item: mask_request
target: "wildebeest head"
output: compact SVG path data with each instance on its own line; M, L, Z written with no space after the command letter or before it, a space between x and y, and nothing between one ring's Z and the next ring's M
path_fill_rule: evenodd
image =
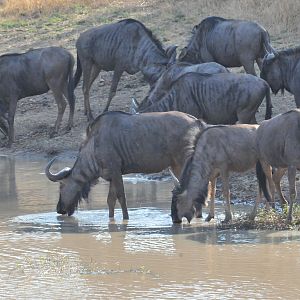
M68 217L72 215L76 209L79 203L82 199L87 200L91 185L91 183L86 183L83 185L73 179L71 175L72 173L72 169L67 167L55 174L51 173L50 170L51 166L56 158L53 158L48 164L45 169L45 173L48 179L54 182L59 182L60 184L59 200L57 204L57 213L62 214L68 214Z
M197 64L202 63L201 57L200 56L200 52L195 50L189 49L188 47L184 47L181 52L178 59L181 62L187 62L193 64Z
M176 62L176 52L177 46L169 46L165 51L165 53L166 61L158 61L154 63L150 64L144 67L142 72L145 78L150 85L152 87L163 73L168 67Z
M270 86L273 93L277 94L280 89L283 90L283 80L282 76L283 76L280 64L280 59L278 55L273 53L268 53L265 57L263 61L262 68L260 75L261 78L268 82L269 86Z
M188 161L185 165L183 172L181 176L181 179L183 179L181 183L179 181L170 169L169 170L170 173L173 179L173 180L175 187L172 192L172 193L171 215L173 223L181 223L183 216L184 218L185 216L189 223L192 219L194 215L193 203L192 199L189 198L187 194L187 186L189 169L191 169L186 164L190 165Z

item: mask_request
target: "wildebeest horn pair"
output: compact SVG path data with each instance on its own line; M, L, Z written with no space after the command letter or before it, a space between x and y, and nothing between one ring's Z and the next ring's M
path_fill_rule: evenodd
M132 114L136 114L138 110L139 106L139 104L137 100L135 99L137 98L132 97L131 102L130 113Z
M65 168L58 172L54 174L50 172L51 164L52 166L53 162L58 158L56 157L54 157L48 164L46 167L45 172L45 173L49 180L56 182L61 180L66 177L70 174L72 169L68 167Z
M168 168L170 174L173 180L175 187L180 187L180 183L176 176L175 175L172 171L171 168Z

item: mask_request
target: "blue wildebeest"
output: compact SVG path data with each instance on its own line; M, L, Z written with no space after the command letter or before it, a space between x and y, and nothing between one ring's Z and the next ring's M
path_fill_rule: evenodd
M194 63L199 63L215 61L227 67L238 67L243 66L246 72L250 74L256 75L254 67L255 60L261 69L262 58L268 53L274 52L270 44L269 34L263 27L256 23L251 21L228 19L213 16L204 19L197 25L193 28L193 35L187 47L183 49L178 60Z
M300 51L300 47L297 47L269 54L264 58L262 70L260 76L269 83L272 90L275 95L280 89L283 93L284 89L285 89L294 95L295 100L297 108L300 108Z
M193 137L207 125L189 115L180 112L150 113L132 115L125 113L111 111L98 116L87 131L87 137L80 150L77 160L72 168L66 168L56 174L52 174L50 170L53 160L47 165L45 173L50 180L60 182L60 194L57 209L57 213L72 215L81 199L86 199L91 185L100 177L110 182L109 192L107 200L110 218L114 218L114 209L117 198L121 206L124 219L128 219L128 215L123 183L122 174L135 173L155 173L163 170L170 166L178 177L186 158L193 150Z
M193 65L193 64L181 62L171 64L151 88L148 94L143 101L139 105L135 99L133 99L132 106L132 110L134 111L138 109L141 110L145 108L151 104L158 101L169 92L173 82L177 80L181 75L192 72L201 73L211 74L218 73L229 73L229 71L223 66L217 63L213 62Z
M148 28L138 21L131 19L127 19L119 22L102 26L88 30L80 35L76 43L77 51L77 69L75 75L75 86L77 85L83 72L83 88L85 111L89 120L93 118L90 107L89 98L90 87L98 75L101 70L110 71L114 71L108 99L104 112L108 110L110 103L116 92L119 81L123 72L125 71L130 74L134 74L140 71L151 86L158 79L169 63L175 62L176 56L176 47L172 47L165 51L160 43Z
M70 109L69 118L67 128L72 128L75 103L73 74L74 58L68 51L60 47L49 47L31 50L25 53L15 54L8 54L0 56L0 121L1 131L8 134L9 142L10 146L14 139L14 118L18 100L30 96L39 95L45 93L50 89L53 93L56 102L58 107L58 115L51 135L58 132L66 106L65 96L68 101Z
M269 165L276 169L274 176L279 178L275 181L279 182L286 169L288 170L289 194L289 209L287 219L289 223L292 219L292 207L297 195L295 185L296 170L300 168L300 109L295 109L276 116L270 120L263 121L257 131L257 143L260 159L264 170L267 170ZM272 197L274 197L274 185L270 185ZM273 183L270 179L269 182Z
M196 202L198 207L205 204L208 194L209 181L212 183L211 200L210 211L205 221L210 221L214 216L214 202L216 178L220 175L222 179L222 191L226 201L225 210L225 222L232 221L232 215L230 205L229 176L230 172L244 172L253 168L259 163L259 157L257 149L256 138L258 125L240 124L236 125L220 125L208 127L199 133L196 139L195 149L191 157L187 160L180 176L179 183L173 192L171 215L174 222L181 222L183 216L190 222L194 215L193 208ZM260 167L260 173L257 173L260 185L268 201L271 200L266 184L266 176Z
M159 101L147 107L139 112L164 111L181 111L202 119L209 124L235 124L236 122L243 123L256 123L255 113L266 96L266 110L265 119L271 118L272 108L269 85L263 80L255 76L248 74L237 74L231 73L211 74L187 73L178 78L172 85L168 94Z

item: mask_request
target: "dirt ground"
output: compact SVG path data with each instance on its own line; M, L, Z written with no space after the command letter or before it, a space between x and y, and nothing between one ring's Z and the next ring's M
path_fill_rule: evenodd
M74 15L67 14L60 16L57 21L51 19L29 20L26 26L6 27L4 25L0 27L1 42L0 47L0 53L22 52L29 49L54 45L59 45L68 49L76 57L75 43L80 33L89 28L106 23L114 22L127 17L131 17L139 19L155 33L165 46L173 44L178 45L178 52L185 46L190 36L190 32L193 26L209 13L204 11L192 12L184 9L175 11L169 6L164 6L166 13L161 13L162 6L158 5L142 6L133 6L102 10L98 9L81 11ZM75 90L76 106L74 120L74 127L67 133L64 128L66 124L69 111L67 107L59 134L49 139L49 132L55 121L57 114L57 107L51 92L41 95L20 100L18 104L15 119L15 142L10 149L6 147L6 140L0 135L0 153L9 155L42 154L49 157L55 155L76 154L81 143L84 139L87 121L83 111L82 81ZM135 75L123 74L118 87L117 94L111 103L110 110L119 110L128 112L132 97L136 97L139 101L145 97L149 88L139 72ZM90 103L95 116L104 109L112 77L112 72L102 72L93 84L90 94ZM252 171L240 176L234 176L232 183L232 198L243 200L255 199L256 187L256 180ZM298 32L285 32L278 35L272 34L272 28L266 28L270 31L273 45L277 49L295 45L299 39ZM293 96L288 93L284 95L272 95L273 108L273 115L284 112L295 107ZM257 115L259 123L263 118L266 103L263 103ZM233 72L243 72L242 68L234 68ZM228 12L223 17L231 17ZM212 12L211 14L220 15L220 13ZM192 18L187 16L191 12ZM284 191L288 188L284 184Z

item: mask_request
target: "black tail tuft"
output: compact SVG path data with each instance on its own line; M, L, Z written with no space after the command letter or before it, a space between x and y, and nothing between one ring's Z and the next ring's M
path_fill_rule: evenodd
M77 52L77 67L74 78L74 87L76 88L78 84L82 74L82 68L81 63Z
M272 115L272 108L273 108L271 100L270 92L270 88L268 87L266 91L266 107L265 120L271 119Z
M271 197L267 188L267 184L266 177L261 164L259 160L256 165L256 174L258 181L259 187L259 191L261 191L262 190L265 197L270 204L272 201Z

